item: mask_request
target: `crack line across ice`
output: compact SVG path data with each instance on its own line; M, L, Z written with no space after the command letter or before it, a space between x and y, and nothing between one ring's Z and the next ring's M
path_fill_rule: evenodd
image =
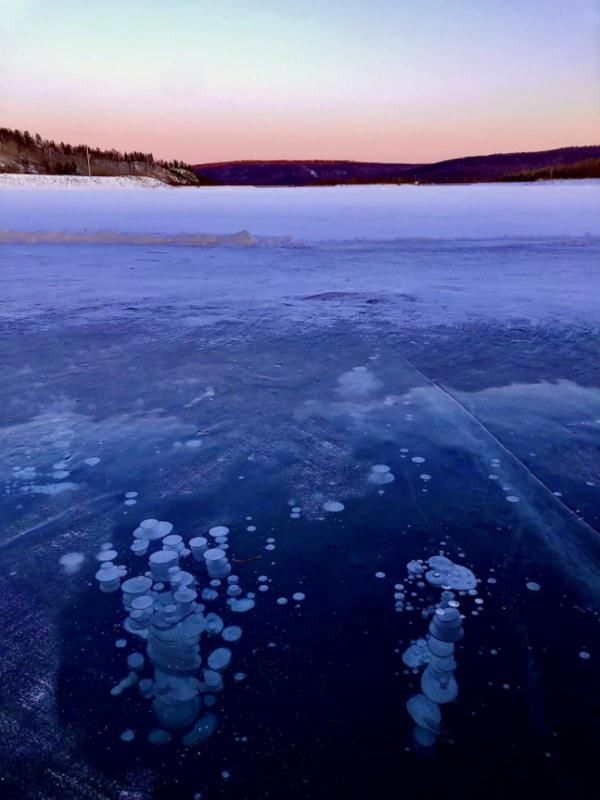
M600 535L600 532L579 516L560 498L556 496L550 488L508 447L448 389L436 381L430 381L430 383L438 388L457 405L461 408L474 423L488 434L501 450L513 458L524 470L538 486L542 488L553 503L566 511L568 515L580 525L596 536Z
M32 527L17 533L7 540L0 542L0 551L7 549L25 537L35 533L40 533L45 527L50 526L59 520L75 511L79 511L90 506L94 506L101 501L109 499L114 500L122 496L120 492L112 492L100 495L91 499L75 505L71 505L63 511L38 523Z
M392 345L393 348L427 384L437 388L466 414L469 419L488 435L501 450L512 458L544 492L554 505L563 510L586 531L598 537L600 532L579 516L560 498L556 496L550 488L507 446L447 388L442 384L430 378L410 360L407 356Z

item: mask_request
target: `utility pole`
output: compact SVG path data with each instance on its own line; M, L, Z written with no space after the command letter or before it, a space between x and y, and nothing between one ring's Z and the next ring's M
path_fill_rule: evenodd
M90 161L89 148L86 144L86 152L88 168L88 176L91 177L91 168Z

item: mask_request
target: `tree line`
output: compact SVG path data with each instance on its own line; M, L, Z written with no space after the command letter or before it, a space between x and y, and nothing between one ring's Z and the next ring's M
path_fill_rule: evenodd
M162 159L155 159L152 153L145 153L141 151L121 152L115 149L105 149L90 147L84 144L74 145L43 138L37 133L33 134L28 131L0 127L0 143L11 142L21 149L39 151L46 157L58 155L68 157L76 156L86 158L89 151L90 159L103 159L120 162L141 162L152 166L156 165L168 169L182 169L191 170L191 166L185 162L175 159L169 161ZM76 171L76 165L73 161L73 171Z

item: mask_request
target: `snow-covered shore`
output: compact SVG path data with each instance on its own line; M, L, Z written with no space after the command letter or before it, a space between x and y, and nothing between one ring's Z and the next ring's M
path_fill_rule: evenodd
M137 176L117 176L103 177L99 176L49 175L28 174L20 173L1 173L0 178L0 190L8 188L45 189L101 189L105 190L116 189L146 189L173 188L170 186L153 178Z

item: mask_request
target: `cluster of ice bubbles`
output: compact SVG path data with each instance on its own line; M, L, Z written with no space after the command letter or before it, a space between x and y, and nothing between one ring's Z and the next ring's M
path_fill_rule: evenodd
M182 536L174 534L172 523L147 518L134 531L131 549L135 556L148 558L148 570L121 582L128 570L114 563L118 552L109 544L103 545L97 557L101 564L96 576L103 592L121 591L126 617L123 623L125 631L139 640L146 652L132 652L127 656L128 675L110 691L116 696L136 686L143 697L151 701L159 727L149 732L148 740L154 744L166 744L177 731L185 745L192 746L208 738L217 727L217 718L212 709L216 703L216 696L224 687L224 675L232 659L232 650L227 646L241 638L242 628L236 625L226 625L222 617L207 609L206 604L216 600L224 590L230 612L246 612L255 606L254 592L244 593L227 557L229 528L222 526L210 528L207 537L197 535L185 543ZM131 729L121 735L123 741L132 741L136 735ZM190 570L201 564L202 581ZM151 667L151 677L141 677L146 664ZM184 571L180 563L189 558L190 568ZM126 639L116 642L118 648L127 647ZM233 680L243 680L244 673L236 673Z
M402 658L405 665L415 671L423 669L421 677L421 693L411 696L407 703L407 710L415 724L414 737L416 745L427 748L434 746L441 731L442 716L440 707L457 699L459 690L455 674L457 667L455 656L455 645L464 635L460 605L456 595L476 594L477 579L471 570L450 560L442 555L430 557L426 562L415 560L407 563L408 579L424 586L423 580L432 587L441 589L440 601L422 614L426 619L432 616L426 636L415 641L404 651ZM406 597L403 584L395 587L395 602L397 611L404 610Z
M384 485L393 482L395 478L388 465L379 464L371 466L368 478L369 482L376 485Z

